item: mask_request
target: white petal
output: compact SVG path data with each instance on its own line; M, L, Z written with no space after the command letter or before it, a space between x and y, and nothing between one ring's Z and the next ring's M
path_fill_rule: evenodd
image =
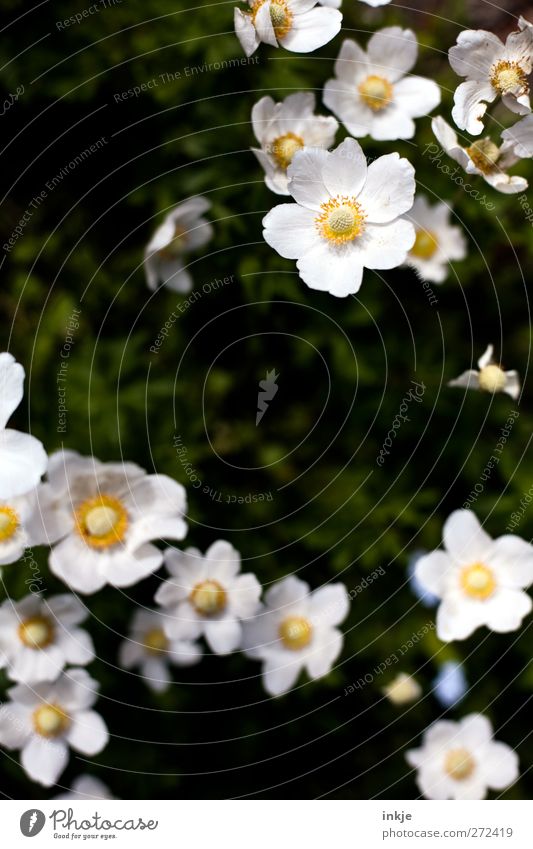
M205 556L207 571L208 575L225 583L236 576L240 570L241 560L239 552L228 542L224 540L217 540L206 551Z
M437 636L444 642L467 639L479 627L484 623L484 611L482 602L461 603L456 600L445 599L438 607L436 621Z
M479 372L475 370L467 370L458 377L447 382L447 386L456 388L479 389Z
M354 250L349 246L342 246L337 249L324 240L298 260L297 265L301 278L310 288L328 292L337 297L345 297L358 291L362 283L363 271L363 259L361 251Z
M492 740L493 732L492 726L489 720L484 715L477 713L472 713L462 719L459 724L459 733L461 738L468 747L474 750L479 747L488 743Z
M276 610L280 610L287 607L301 602L306 599L309 594L309 585L291 574L271 587L266 594L265 600L268 607Z
M272 121L276 113L276 104L272 97L265 96L255 103L251 113L252 127L256 138L261 145L262 143L268 126Z
M478 367L481 369L493 362L494 346L489 344L487 348L478 361Z
M503 43L497 36L490 32L482 30L466 30L459 34L456 45L449 49L449 61L454 71L460 76L482 81L490 76L491 68L495 61L502 56L504 49Z
M278 655L265 661L263 669L263 682L265 690L272 696L279 696L291 689L296 681L300 672L302 665L300 660L289 661L284 658L280 660Z
M347 138L329 155L322 168L322 176L324 184L332 196L340 195L347 196L358 196L367 178L367 165L366 158L360 145L355 139Z
M429 114L441 101L441 94L439 86L432 80L416 76L411 76L403 78L394 86L394 101L399 108L411 117L416 118Z
M264 227L263 236L266 242L283 257L289 259L296 259L308 252L317 244L318 238L315 223L316 213L297 204L281 204L273 208L265 217L262 222Z
M367 239L364 246L363 260L365 267L378 270L395 268L405 261L409 250L413 247L416 237L416 232L413 224L405 219L398 219L392 223L381 225L371 225L367 227Z
M368 58L366 54L356 42L347 38L343 43L335 63L335 74L338 80L342 80L353 88L359 80L368 75ZM327 81L333 84L336 80Z
M261 586L256 576L250 572L237 577L233 584L232 582L230 603L232 612L240 618L247 618L253 615L257 610L261 593Z
M489 554L492 544L492 539L482 528L475 514L470 510L463 509L454 511L445 522L443 529L443 540L445 548L453 559L459 564L470 564L478 560L483 562Z
M481 765L485 782L491 789L498 790L502 790L508 787L518 779L519 775L519 762L518 755L507 745L501 742L493 741L484 753L483 761Z
M86 620L89 612L79 599L72 595L66 593L53 596L43 600L47 610L53 618L57 618L63 626L69 627L77 625Z
M321 626L332 626L339 625L347 617L350 607L349 598L347 590L344 584L340 583L334 583L322 587L314 591L311 595L309 601L309 613L313 621L319 622Z
M186 512L187 504L185 487L165 474L148 475L132 484L127 497L128 503L132 505L134 510L143 516L147 512L170 516L176 514L181 516Z
M329 155L327 151L320 149L308 150L304 149L296 152L286 172L289 179L289 190L297 203L306 208L315 211L319 211L322 204L328 201L330 197L322 176L322 171L328 159Z
M109 734L106 726L101 716L94 711L78 711L72 719L72 722L67 732L66 737L71 747L77 751L87 755L94 755L100 752L107 745L109 738Z
M454 96L454 106L452 110L452 118L460 129L465 130L472 135L478 135L482 132L484 127L483 118L487 109L487 104L492 103L496 97L496 93L489 81L482 83L475 81L468 81L461 84L456 90Z
M0 706L0 744L8 749L17 749L21 748L32 733L33 729L30 716L30 710L25 706L18 704L14 701L12 702L7 702Z
M270 6L271 6L270 0L266 0L264 4L258 8L255 14L254 23L258 38L263 42L275 47L279 46L278 44L274 29L272 24Z
M159 569L163 561L162 552L153 545L145 544L133 552L122 550L118 551L108 558L102 570L107 582L117 587L130 587Z
M149 658L142 664L142 675L149 687L155 692L161 693L167 690L172 680L168 667L162 658Z
M9 352L4 352L0 354L0 429L4 429L11 415L20 404L23 397L23 389L25 374L24 369L21 364L17 363L14 357Z
M507 129L502 132L502 139L510 143L516 155L522 158L528 158L533 157L533 115L528 115L513 126Z
M47 468L48 459L42 443L33 436L10 429L0 431L0 498L5 499L21 495L36 487Z
M222 655L231 653L240 647L242 632L241 624L235 619L227 618L216 621L207 621L204 627L205 638L209 646L214 653Z
M427 590L440 598L444 595L445 590L453 564L452 560L446 552L438 550L421 557L416 561L415 571L416 577L423 586Z
M411 208L414 199L415 187L414 167L405 159L400 158L398 152L380 157L368 167L367 179L364 187L358 198L366 214L369 223L387 223L393 221Z
M309 676L313 679L321 678L329 673L335 661L339 656L342 650L343 642L343 637L340 631L332 628L321 634L316 646L311 646L306 659L306 666Z
M68 748L62 740L51 740L33 734L31 739L23 748L21 754L21 764L31 779L47 787L54 785L65 768L68 760Z
M498 583L504 586L512 588L522 588L530 586L533 582L533 546L529 543L514 535L509 534L501 537L494 541L489 564L494 567L497 573Z
M518 373L515 370L505 372L505 386L503 391L515 400L517 400L519 396L521 389L520 381Z
M488 600L485 604L485 620L487 627L498 633L508 633L517 630L521 626L523 618L532 610L532 600L526 593L515 589L500 588L493 598Z
M236 34L245 53L249 58L255 52L260 42L254 26L252 22L250 14L246 14L239 9L234 8L234 25Z
M408 73L417 61L418 47L416 36L413 31L395 26L384 28L376 32L370 39L367 46L367 52L372 65L391 82L395 82Z
M85 631L76 627L73 631L63 631L58 638L58 643L65 656L66 661L70 664L75 664L85 665L93 660L95 656L93 641L89 634Z
M53 548L49 557L49 565L52 572L74 590L85 594L94 593L103 587L107 581L100 567L107 555L99 554L92 550L80 539L73 536L69 536Z
M285 49L294 52L309 53L328 43L339 33L342 23L342 15L338 10L330 8L313 8L308 11L294 16L292 26L288 34L279 41Z

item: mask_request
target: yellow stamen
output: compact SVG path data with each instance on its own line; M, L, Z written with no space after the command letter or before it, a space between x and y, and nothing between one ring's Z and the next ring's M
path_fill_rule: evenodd
M453 780L462 781L470 777L474 771L475 767L475 760L467 749L463 748L457 748L449 751L446 756L444 764L444 769Z
M422 260L430 260L438 250L439 244L435 234L431 232L421 229L416 230L416 237L414 245L411 249L410 254L415 257Z
M500 156L500 150L497 145L492 142L488 137L475 142L465 150L477 169L483 174L487 175L493 173L497 170L497 163Z
M482 601L490 597L494 592L496 588L496 581L492 570L483 563L477 562L463 568L460 575L460 583L464 593L474 599Z
M155 628L145 633L144 638L144 648L151 654L157 655L168 650L168 640L164 632L161 628Z
M291 132L290 132L275 139L270 146L270 151L277 164L281 169L286 170L291 163L295 153L304 147L304 142L301 137Z
M304 648L311 642L313 630L311 623L303 617L293 616L282 621L277 632L285 648L296 651Z
M58 705L54 704L45 704L38 708L33 713L33 723L35 730L40 736L48 738L54 738L62 734L68 727L70 723L70 718L66 712Z
M323 237L336 244L342 244L358 237L364 230L365 215L361 207L354 198L339 196L321 205L322 212L315 220L316 226Z
M103 494L87 500L78 507L75 514L76 527L79 534L90 547L97 548L106 548L117 544L123 540L128 527L128 516L126 510L120 500L112 496Z
M480 388L493 394L497 392L502 391L505 387L506 379L505 373L501 367L495 364L489 364L480 370L479 377L479 382Z
M9 539L16 533L20 523L18 515L14 509L5 504L0 506L0 543Z
M197 584L193 589L190 595L190 601L200 615L207 616L212 616L220 612L226 607L227 601L227 594L223 587L215 580L206 580Z
M40 649L44 648L53 642L55 634L55 629L53 624L47 617L38 615L25 620L18 626L18 635L21 642L26 646L32 649Z
M284 38L290 31L292 26L293 16L287 5L286 0L276 0L270 3L270 16L275 35L278 41ZM258 11L264 4L268 0L256 0L251 10L252 20L255 26L255 19Z
M511 92L519 96L528 92L529 89L527 75L516 61L501 60L491 68L490 80L493 87L499 94L504 95Z
M378 112L384 109L392 102L393 96L393 85L386 79L377 75L370 75L358 85L358 90L362 99L372 111Z

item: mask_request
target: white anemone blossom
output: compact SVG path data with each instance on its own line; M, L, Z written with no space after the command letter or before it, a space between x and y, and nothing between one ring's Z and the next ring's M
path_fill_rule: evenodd
M488 790L502 791L514 783L519 775L519 762L517 754L506 744L494 740L491 722L483 715L473 713L457 722L442 720L435 723L425 731L421 748L406 751L406 759L409 765L417 770L416 781L421 793L428 799L439 800L479 800L485 798Z
M426 197L418 194L411 210L406 216L414 224L416 233L416 240L407 257L406 264L414 268L422 279L441 284L449 274L449 262L464 259L467 252L466 239L460 227L451 225L451 209L447 203L439 202L432 207Z
M265 604L253 619L245 625L244 644L245 655L263 662L263 683L266 691L273 696L279 696L293 687L301 671L305 669L311 679L319 679L328 674L342 650L343 636L337 626L346 618L349 610L349 597L345 586L340 583L326 585L312 592L308 584L293 576L288 576L270 588L265 597Z
M8 499L25 494L36 487L47 466L47 455L41 442L31 435L7 428L6 424L22 401L25 373L23 368L9 352L2 352L0 356L0 499ZM0 533L6 520L0 512Z
M458 75L466 78L455 91L452 116L457 126L473 135L479 135L484 129L483 119L488 105L500 97L505 105L512 111L522 115L531 112L528 77L532 70L533 60L533 32L529 26L523 26L519 31L511 33L504 44L495 34L482 30L465 30L460 33L454 46L449 49L449 60L453 69Z
M119 652L119 663L126 669L138 668L148 687L155 692L163 692L167 690L172 680L169 670L169 663L179 666L189 666L201 661L202 652L199 645L190 641L169 639L164 630L164 618L160 612L141 609L134 614L129 638L122 643Z
M86 594L94 593L107 584L119 587L131 586L158 569L163 562L163 553L151 543L160 539L184 539L187 528L183 518L187 506L184 487L165 475L150 475L133 463L104 463L92 457L83 457L74 451L60 451L50 456L48 472L48 486L53 504L43 506L43 524L61 537L50 553L49 564L53 573L76 591Z
M412 138L416 128L413 119L428 115L440 102L441 98L439 86L432 80L409 74L417 59L418 45L414 32L396 27L387 27L375 33L369 40L366 53L355 41L344 40L335 64L335 78L327 80L324 91L324 103L344 124L351 135L359 138L368 135L377 140L391 140Z
M445 152L464 169L467 174L478 175L482 176L486 182L499 192L506 194L523 193L528 187L528 182L524 177L507 174L508 169L517 163L521 157L517 155L512 141L506 139L502 145L498 146L489 137L474 141L471 145L464 147L459 144L457 134L452 128L440 115L432 119L432 131Z
M46 600L31 593L18 602L7 599L0 607L0 667L5 668L9 677L15 681L28 684L55 680L66 665L85 665L94 659L95 654L92 639L86 631L77 626L87 618L88 611L72 594L53 595Z
M484 353L478 360L478 370L467 370L457 378L448 382L448 386L472 389L478 389L493 394L500 392L508 394L515 400L519 397L521 388L518 373L514 370L506 371L493 360L494 345L489 345Z
M314 115L315 97L311 92L299 92L287 96L283 102L277 103L269 96L261 98L252 108L252 124L255 135L260 145L260 149L251 148L265 172L265 183L270 190L278 194L289 195L287 171L296 151L304 148L329 148L333 144L338 125L337 121L331 116Z
M466 639L479 627L484 625L498 633L506 633L517 630L532 607L531 597L523 590L533 583L533 546L515 535L506 535L494 540L483 530L478 520L471 510L462 509L453 512L444 525L443 532L444 551L437 550L421 558L416 564L416 574L420 583L441 599L437 612L436 622L438 639L449 641Z
M239 552L228 542L219 539L211 545L204 555L196 548L188 548L182 552L169 548L165 553L165 563L171 577L162 583L155 595L156 602L164 608L164 631L171 640L194 640L203 635L211 650L217 654L227 654L240 648L242 640L242 622L255 614L259 604L261 587L255 575L251 573L240 574L241 562Z
M145 250L144 263L147 285L151 290L155 290L161 284L174 291L184 293L190 291L193 285L193 279L187 268L186 255L208 244L213 234L213 227L202 215L210 208L210 203L206 198L199 196L191 198L175 207L166 217L163 222L157 229Z
M54 785L67 765L70 748L84 755L93 756L103 750L107 743L109 735L105 724L100 715L91 709L97 697L98 683L83 669L71 668L54 683L43 683L32 687L25 684L18 684L7 691L10 700L0 706L0 744L10 750L21 750L21 764L29 778L47 787Z
M115 798L107 786L99 779L93 776L87 774L83 774L74 780L71 785L69 791L66 791L54 797L57 800L111 800Z
M263 235L267 243L284 258L297 260L297 267L301 278L310 288L325 291L337 297L344 297L357 292L361 286L364 267L379 270L394 268L404 262L415 241L414 226L402 216L412 207L415 189L414 169L410 163L395 153L380 157L369 165L358 142L348 137L332 152L320 150L297 151L288 170L290 192L296 203L277 205L263 219Z
M249 57L254 53L262 42L275 47L281 46L292 52L309 53L323 46L336 36L341 29L342 15L336 8L328 8L332 3L317 8L317 0L248 0L248 10L244 11L235 7L234 14L235 32L245 53Z

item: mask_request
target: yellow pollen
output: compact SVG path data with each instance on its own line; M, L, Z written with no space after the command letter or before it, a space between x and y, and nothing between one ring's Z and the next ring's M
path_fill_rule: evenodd
M68 727L70 723L70 719L67 713L59 706L55 704L46 704L36 709L33 713L33 723L35 730L40 736L48 738L54 738L62 734Z
M474 599L482 601L490 597L494 592L496 588L496 583L493 572L491 569L482 563L475 563L463 568L460 575L460 581L461 587L464 593Z
M287 5L286 0L278 0L270 3L270 16L275 35L278 40L283 39L290 31L292 26L293 16ZM257 13L267 0L256 0L251 10L252 20L255 26L255 20Z
M475 760L467 749L463 748L457 748L449 751L446 756L444 764L444 769L453 780L462 781L470 777L474 771L475 767Z
M465 150L477 169L483 174L487 175L493 173L497 170L497 163L500 156L500 150L497 145L492 142L489 138L486 138L475 142Z
M270 146L270 151L277 164L281 169L286 170L291 163L295 153L304 147L304 142L301 137L291 132L290 132L275 139Z
M428 260L432 258L437 251L439 246L435 233L421 229L416 230L416 237L414 245L411 249L410 254L415 257L422 260Z
M168 648L168 640L164 632L161 628L155 628L145 633L144 638L144 648L151 654L157 655L162 652L166 652Z
M504 389L506 382L506 378L505 373L501 367L495 364L489 364L480 370L479 377L479 382L480 388L493 394Z
M363 232L365 216L361 207L354 198L339 196L321 205L322 212L315 220L316 226L323 237L336 244L341 244L353 240Z
M370 75L358 85L358 90L362 99L372 111L378 112L384 109L392 102L393 96L393 85L386 79L377 75Z
M79 534L90 547L97 548L106 548L115 545L123 540L128 527L128 515L120 500L109 495L100 495L83 502L75 512L76 527Z
M307 619L297 616L292 616L282 621L277 632L285 648L296 651L303 649L309 644L312 638L313 629L311 624Z
M16 532L19 526L19 519L18 515L14 509L5 504L0 506L0 542L10 539Z
M26 646L32 649L40 649L44 648L53 642L55 634L55 629L53 624L47 617L41 616L35 616L22 622L18 628L18 635L21 642Z
M205 616L212 616L222 611L226 607L227 601L227 594L223 587L215 580L206 580L197 584L193 589L190 595L190 601L200 615Z
M519 96L528 92L529 89L527 75L520 66L518 62L503 60L494 65L491 70L490 79L492 86L499 94L504 95L511 92Z

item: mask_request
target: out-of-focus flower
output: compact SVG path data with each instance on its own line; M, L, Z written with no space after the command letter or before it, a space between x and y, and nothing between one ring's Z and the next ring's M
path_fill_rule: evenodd
M358 138L368 135L377 140L390 140L412 138L416 128L413 119L429 114L440 102L441 98L439 86L432 80L408 74L417 60L418 46L414 32L396 27L387 27L375 33L370 39L365 53L352 39L344 41L335 64L335 78L327 80L324 91L324 103L344 124L350 134Z
M432 207L425 196L420 195L415 198L414 206L405 217L414 224L416 232L416 240L407 257L406 264L414 268L423 280L440 283L445 280L449 272L449 265L451 261L464 259L467 253L466 240L460 227L451 225L451 211L449 206L445 203L440 202Z
M8 676L15 681L29 684L55 680L67 664L85 665L94 659L94 646L88 633L77 626L87 618L88 613L84 606L71 594L63 594L44 599L36 595L29 595L17 602L8 599L0 607L0 667L6 668Z
M256 613L262 588L253 573L240 574L241 561L239 552L228 542L220 540L212 544L204 555L196 548L189 548L182 552L169 548L165 553L165 563L171 577L162 584L156 593L155 599L164 609L164 631L171 640L194 640L203 635L212 651L217 654L227 654L240 648L242 639L242 622Z
M519 773L519 762L516 753L506 744L494 741L491 722L481 714L470 714L458 722L440 720L425 731L422 748L407 751L406 756L407 763L417 770L416 781L421 793L428 799L441 799L472 800L485 798L489 789L500 791L505 789L517 780Z
M107 584L119 587L131 586L158 569L163 562L163 553L151 543L159 539L184 539L187 528L183 517L186 509L186 495L183 486L164 475L147 475L143 469L132 463L103 463L92 457L83 457L76 452L60 451L50 457L48 472L50 497L43 509L44 528L60 529L62 539L51 551L49 562L52 572L76 591L87 594L95 592Z
M383 693L390 702L395 705L402 705L411 703L418 700L422 694L422 688L413 676L400 672L390 683L383 688Z
M42 485L24 495L0 501L0 564L8 564L19 560L27 547L43 544L49 540L44 533L41 516L41 510L47 500L48 490L46 486ZM52 543L58 538L52 534Z
M468 687L462 664L456 661L448 661L442 664L436 677L433 683L433 688L435 696L442 706L447 708L458 704L464 697L467 691Z
M84 774L75 779L72 783L71 790L55 796L55 800L111 800L115 798L111 793L108 787L99 779L93 776Z
M342 14L335 8L317 7L317 0L248 0L249 11L234 10L234 22L236 34L246 55L250 57L263 42L275 47L281 46L292 52L309 53L328 43L340 30L342 22Z
M44 683L33 686L18 684L7 691L10 700L0 707L0 744L11 750L21 749L21 765L32 780L49 787L56 783L67 764L69 747L85 755L93 756L103 750L108 741L108 731L100 715L90 709L96 700L98 685L84 669L73 668L65 672L53 683Z
M529 27L524 27L508 36L505 44L493 33L482 30L465 30L459 34L456 45L449 49L449 60L454 72L467 79L455 91L452 116L457 126L473 135L479 135L484 129L483 119L488 105L501 96L503 103L512 111L521 115L531 112L528 77L532 70L533 56L533 33Z
M156 692L163 692L167 690L172 680L169 670L169 664L180 666L190 666L200 661L202 654L200 646L190 641L169 639L164 630L164 619L160 612L140 609L133 616L130 637L121 644L119 655L119 662L126 669L138 667L149 688Z
M8 500L26 493L35 488L46 470L48 459L42 443L33 436L6 427L7 422L22 401L25 373L23 368L10 353L4 352L0 354L0 499ZM4 515L0 508L0 536L4 528L11 525L11 517Z
M311 288L328 292L338 297L344 297L358 291L362 282L364 268L391 269L403 263L415 240L414 226L402 216L412 207L415 188L414 168L396 153L380 157L369 165L358 142L349 137L332 152L320 150L304 150L296 152L288 171L289 180L288 189L297 204L284 204L274 207L263 220L265 241L283 257L296 260L300 277Z
M283 102L277 103L270 97L263 97L252 108L252 124L255 135L261 147L252 150L265 171L265 182L269 189L277 194L288 195L287 179L287 169L291 162L296 151L305 148L329 148L333 143L338 124L335 118L315 115L315 97L311 92L290 94Z
M263 662L263 681L266 691L273 696L278 696L288 691L295 683L301 671L305 668L310 678L317 679L327 675L342 649L343 635L337 627L345 618L349 609L349 597L344 584L330 584L312 592L308 584L291 575L269 588L265 598L266 603L253 620L245 624L244 645L246 655Z
M441 599L436 618L437 634L442 641L464 640L483 624L497 633L507 633L518 629L532 607L531 598L522 590L533 583L533 546L514 535L506 535L494 540L484 531L472 510L454 511L444 524L443 533L444 551L437 550L421 558L416 565L416 576L422 584Z
M211 207L209 201L203 197L193 197L174 208L156 231L145 250L144 264L147 283L150 290L155 290L161 284L176 292L185 293L192 289L193 279L186 267L186 256L207 244L213 235L213 227L202 215Z
M424 585L419 580L416 573L416 565L421 558L428 553L424 550L415 550L409 558L408 565L408 574L410 587L413 593L425 607L433 607L438 603L439 597L428 591Z
M457 378L448 382L448 386L472 389L478 389L493 394L500 392L506 393L516 400L520 393L520 383L518 374L515 370L504 371L502 367L493 361L493 346L489 345L483 355L479 358L478 363L479 370L467 370Z
M524 192L528 187L527 180L522 177L508 174L507 170L519 161L520 157L515 154L512 143L507 139L500 148L487 137L473 142L469 147L462 147L459 143L456 132L451 127L440 115L432 119L432 131L445 152L464 169L467 174L480 175L488 184L501 193L510 194Z

